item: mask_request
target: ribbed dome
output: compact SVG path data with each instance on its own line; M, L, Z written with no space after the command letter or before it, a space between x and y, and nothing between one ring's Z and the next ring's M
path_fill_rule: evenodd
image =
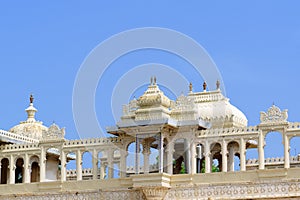
M10 132L23 135L28 137L40 140L42 137L44 131L48 131L48 129L46 126L42 125L42 122L32 122L22 121L24 122L19 122L21 123L11 128L9 131Z
M194 99L197 111L200 118L211 123L212 127L217 128L241 127L247 126L248 121L245 115L237 108L230 103L228 98L224 97L220 90L215 90L217 91L193 93L188 96Z

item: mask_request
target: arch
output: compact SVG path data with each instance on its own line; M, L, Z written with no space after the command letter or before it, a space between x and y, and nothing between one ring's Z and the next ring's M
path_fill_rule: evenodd
M140 165L143 165L143 173L157 173L159 170L159 157L158 142L155 137L151 137L143 140L142 144L143 148L142 146L143 163ZM163 159L163 165L166 161L165 150L164 148ZM166 170L164 165L163 168L164 172Z
M240 170L240 153L239 151L240 147L239 142L235 141L230 141L227 146L228 156L228 171L235 171Z
M265 134L265 143L264 150L265 164L265 168L268 169L279 168L283 168L284 166L284 149L282 133L280 132L269 132ZM277 164L274 164L278 162L283 163L279 165Z
M38 155L35 155L31 156L29 160L29 164L32 165L32 163L36 162L39 163L39 156Z
M1 184L6 184L8 183L9 173L8 174L9 170L8 171L9 163L9 159L7 158L3 158L1 161Z
M259 166L258 159L258 150L257 145L258 147L258 141L256 140L248 140L246 143L246 171L253 170L259 169L258 168L258 164Z
M137 173L136 170L136 159L138 156L138 173L139 173L143 170L142 167L144 163L144 157L142 153L143 151L143 147L141 143L140 142L139 148L139 152L136 156L136 141L132 142L127 146L127 150L128 156L127 154L126 162L128 170L128 174L132 174Z
M211 161L211 172L218 172L222 171L222 156L221 152L222 148L221 144L219 142L215 142L210 145Z
M58 148L52 147L48 147L48 149L46 149L46 169L45 173L46 171L45 177L46 175L46 180L51 181L56 181L60 175L61 173L61 167L60 169L61 164L59 159L60 155L60 149Z
M125 148L128 153L129 150L129 146L131 146L134 142L135 144L135 140L132 140L126 144L125 147L127 148Z
M188 166L187 165L189 157L188 152L189 152L188 150L189 146L187 144L187 140L184 138L179 138L174 141L174 145L173 162L173 174L186 174Z
M76 180L76 153L71 151L67 153L66 154L66 171L67 169L66 176L67 176L66 178L67 182L69 180Z
M39 158L39 157L35 155L31 157L30 158L30 162L29 162L31 167L30 172L31 170L30 177L31 182L39 182L40 180L40 173Z
M31 182L39 182L40 178L40 168L38 163L37 162L33 162L31 165Z
M83 152L82 151L81 157L82 155L82 169L91 169L92 167L92 159L93 157L91 152L87 150Z
M205 173L205 162L204 149L204 145L200 143L199 142L196 146L196 173Z
M23 183L24 175L24 169L23 164L24 166L24 162L23 158L17 158L17 159L15 163L16 168L15 169L15 182L16 184L21 183Z

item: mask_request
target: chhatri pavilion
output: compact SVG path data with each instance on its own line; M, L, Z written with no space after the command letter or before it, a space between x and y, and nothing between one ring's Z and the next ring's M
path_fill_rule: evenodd
M159 87L154 76L143 95L123 106L123 113L119 121L116 125L107 128L107 132L112 136L107 138L96 138L69 140L65 138L65 130L54 123L49 128L35 118L37 110L34 106L34 99L31 94L29 105L26 109L27 119L8 130L0 130L0 171L0 199L20 199L25 200L46 199L138 199L148 200L199 199L288 199L300 198L300 155L290 155L290 142L295 137L300 136L300 123L288 122L288 110L281 110L273 104L267 111L260 113L260 123L255 126L248 126L248 121L243 112L230 103L229 99L223 95L218 80L214 90L209 91L206 83L203 84L203 91L194 91L191 83L187 95L181 95L173 100L167 97ZM269 158L265 156L266 136L272 132L279 132L282 138L283 157L275 158ZM250 151L257 151L257 158L246 160L246 154ZM90 159L85 159L85 155L90 155Z

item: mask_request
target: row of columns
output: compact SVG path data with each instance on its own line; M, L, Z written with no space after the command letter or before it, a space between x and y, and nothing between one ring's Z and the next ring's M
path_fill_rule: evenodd
M169 174L173 174L173 164L174 144L166 145L165 151L163 148L163 139L160 134L156 139L158 143L158 167L159 173L165 172ZM195 174L197 170L197 162L196 143L191 141L185 140L185 150L186 154L185 158L186 158L185 162L186 168L187 173ZM228 149L228 143L223 139L221 147L222 146L221 152L222 156L222 172L234 171L234 159L235 153L233 148ZM211 173L212 160L210 144L207 140L204 146L204 152L203 154L205 158L205 173ZM242 137L239 142L240 164L240 171L246 171L246 145L245 141ZM150 147L145 142L143 145L144 167L144 173L147 174L149 173L149 165ZM139 165L140 161L139 159L141 139L136 137L136 142L135 173L137 174L141 173L139 171L140 167Z
M22 175L22 182L25 183L30 183L31 181L31 167L29 163L30 163L30 159L27 153L26 155L25 153L24 158L21 158L23 161L24 162L22 166L23 170ZM5 175L7 176L6 178L8 184L15 184L15 180L16 168L16 161L13 155L10 155L9 160L8 158L9 163L7 167L8 172L9 173ZM1 179L1 174L2 176L1 169L2 171L2 167L0 164L0 181Z
M228 145L226 141L222 139L221 146L221 152L220 152L222 156L222 172L234 171L234 157L236 152L234 151L233 147L230 147L228 151ZM240 165L240 171L246 171L246 144L244 138L241 138L239 142ZM205 173L211 173L211 168L212 158L210 145L208 141L207 140L204 146L205 166ZM195 172L194 168L192 172Z
M101 160L100 173L100 179L104 179L105 177L106 172L106 168L108 168L108 174L107 178L110 179L114 177L114 164L116 163L119 165L120 177L125 177L126 175L126 162L127 152L123 151L119 152L121 153L120 157L120 161L114 161L113 156L113 151L109 151L108 153L107 160L106 158ZM76 152L76 177L77 181L81 181L83 176L82 171L82 152L78 149ZM99 179L98 178L98 153L96 149L95 148L92 152L92 166L93 180ZM65 152L61 150L61 181L66 181L67 170L66 167L66 162L67 156Z

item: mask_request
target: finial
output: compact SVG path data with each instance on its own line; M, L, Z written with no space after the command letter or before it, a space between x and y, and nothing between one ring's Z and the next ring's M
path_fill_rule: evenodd
M189 87L189 91L192 92L193 88L193 86L191 82L190 81Z
M33 122L37 121L35 119L35 114L37 111L36 107L35 109L33 105L34 98L32 94L31 93L29 100L30 100L30 104L29 107L24 111L26 111L28 116L27 121L28 122Z
M217 90L221 89L220 88L220 81L218 79L216 83Z
M154 85L156 85L156 76L154 76Z
M150 82L151 86L153 83L153 77L151 75Z
M203 86L203 90L206 91L207 87L207 84L204 80Z
M32 104L34 100L34 98L32 94L30 94L30 104Z

